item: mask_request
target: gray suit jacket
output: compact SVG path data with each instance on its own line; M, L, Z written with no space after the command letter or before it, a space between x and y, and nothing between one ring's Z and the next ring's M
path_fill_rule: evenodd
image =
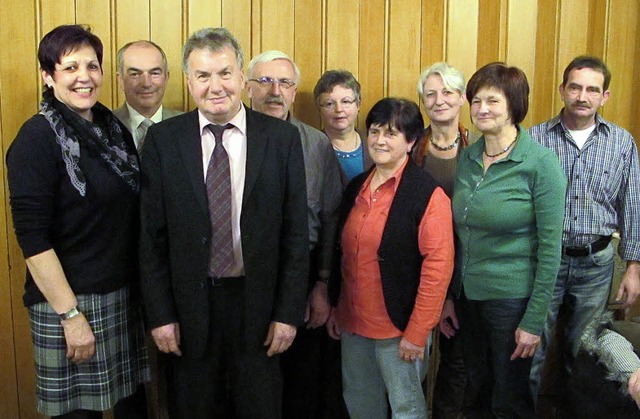
M127 129L131 130L131 123L128 109L125 102L118 108L113 110L114 115L124 124ZM169 109L163 106L162 113L162 121L178 115L179 115L185 112L181 111L177 111Z

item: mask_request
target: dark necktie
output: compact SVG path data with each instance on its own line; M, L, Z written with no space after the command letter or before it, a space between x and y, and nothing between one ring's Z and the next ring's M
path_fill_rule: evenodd
M139 125L137 129L136 130L136 135L138 140L138 144L137 149L139 151L142 149L148 128L152 125L154 124L154 122L148 118L145 118Z
M223 276L224 272L232 266L234 261L231 219L232 215L231 202L231 190L230 167L228 155L222 143L223 132L227 129L233 128L232 124L220 125L209 124L207 128L212 132L215 138L215 146L210 159L206 175L206 185L212 232L209 269L212 277L219 278Z

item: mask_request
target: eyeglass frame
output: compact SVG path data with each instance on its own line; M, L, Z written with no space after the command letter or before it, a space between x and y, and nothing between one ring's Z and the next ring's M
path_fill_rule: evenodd
M338 103L339 103L344 107L349 107L354 104L358 102L358 100L354 98L350 100L345 100L348 98L344 97L346 98L343 98L338 101L328 101L323 103L319 103L318 106L324 109L329 110L335 110Z
M268 76L265 76L257 78L247 80L250 81L257 82L261 86L267 87L268 85L272 85L277 83L280 87L284 89L288 89L293 87L297 85L297 82L291 79L286 78L278 79L273 78Z

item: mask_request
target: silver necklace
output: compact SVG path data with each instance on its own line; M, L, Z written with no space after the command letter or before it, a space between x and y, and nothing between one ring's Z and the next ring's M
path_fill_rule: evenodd
M432 134L430 137L430 141L431 143L434 147L435 148L440 151L448 151L454 148L458 145L460 137L459 133L458 135L454 141L454 142L445 147L439 146L434 140Z
M514 145L517 140L517 136L511 143L499 152L495 154L488 154L485 147L484 152L484 153L486 157L493 158L497 157L505 153ZM485 146L486 148L486 143Z

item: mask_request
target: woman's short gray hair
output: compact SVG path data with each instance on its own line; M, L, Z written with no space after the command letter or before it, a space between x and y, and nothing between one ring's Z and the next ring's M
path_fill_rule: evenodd
M431 75L440 75L444 85L449 89L457 90L461 94L465 94L465 81L463 73L445 62L438 62L425 69L421 74L417 84L417 92L422 97L424 90L424 83Z

